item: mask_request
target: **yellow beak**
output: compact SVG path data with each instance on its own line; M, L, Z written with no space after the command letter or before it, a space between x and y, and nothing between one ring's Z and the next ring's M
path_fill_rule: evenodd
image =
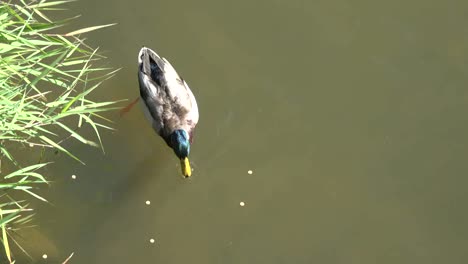
M186 156L184 159L181 159L181 163L182 173L186 178L191 176L192 171L191 168L189 160Z

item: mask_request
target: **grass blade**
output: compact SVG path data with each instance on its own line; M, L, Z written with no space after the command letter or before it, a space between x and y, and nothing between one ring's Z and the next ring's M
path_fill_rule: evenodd
M84 165L86 164L83 162L67 150L50 139L47 137L42 135L38 137L44 142L44 143L49 144L59 150L65 153L77 161Z
M74 31L70 32L65 34L65 36L69 36L78 35L83 33L87 33L88 32L97 30L103 28L112 26L117 24L118 23L113 23L111 24L102 25L98 26L95 26L84 28Z

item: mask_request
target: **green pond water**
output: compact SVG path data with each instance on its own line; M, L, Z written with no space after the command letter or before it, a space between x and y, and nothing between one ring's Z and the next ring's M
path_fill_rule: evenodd
M115 121L116 132L102 132L106 153L71 141L66 147L86 162L86 167L60 154L45 173L54 181L49 188L41 192L52 204L38 203L35 220L39 226L22 241L38 263L60 263L74 251L71 263L126 263L202 264L229 263L302 264L468 263L468 176L468 1L353 1L257 0L219 1L81 0L68 5L69 11L56 13L62 16L83 14L72 26L76 28L116 22L116 26L87 34L88 42L101 50L109 59L109 65L122 68L114 78L104 84L94 98L103 100L132 99L138 98L137 54L144 44L169 60L191 87L198 101L200 118L191 152L194 171L191 180L182 179L177 158L146 121L140 107L135 107L121 119L116 112L107 115Z

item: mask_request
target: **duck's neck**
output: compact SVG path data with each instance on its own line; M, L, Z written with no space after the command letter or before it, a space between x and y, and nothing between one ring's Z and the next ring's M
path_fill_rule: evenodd
M188 133L184 130L182 129L178 129L173 132L170 136L170 145L174 151L176 155L180 158L184 158L188 156L190 151L190 146L189 137Z

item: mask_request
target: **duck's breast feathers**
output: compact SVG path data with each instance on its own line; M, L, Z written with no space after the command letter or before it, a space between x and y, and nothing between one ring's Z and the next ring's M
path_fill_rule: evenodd
M138 60L139 64L140 93L146 104L151 103L160 105L164 108L162 114L159 110L154 114L166 115L159 118L169 117L171 113L178 117L181 123L190 123L194 127L198 121L198 107L194 96L188 85L179 75L168 61L164 58L160 56L149 48L143 47L140 51Z

